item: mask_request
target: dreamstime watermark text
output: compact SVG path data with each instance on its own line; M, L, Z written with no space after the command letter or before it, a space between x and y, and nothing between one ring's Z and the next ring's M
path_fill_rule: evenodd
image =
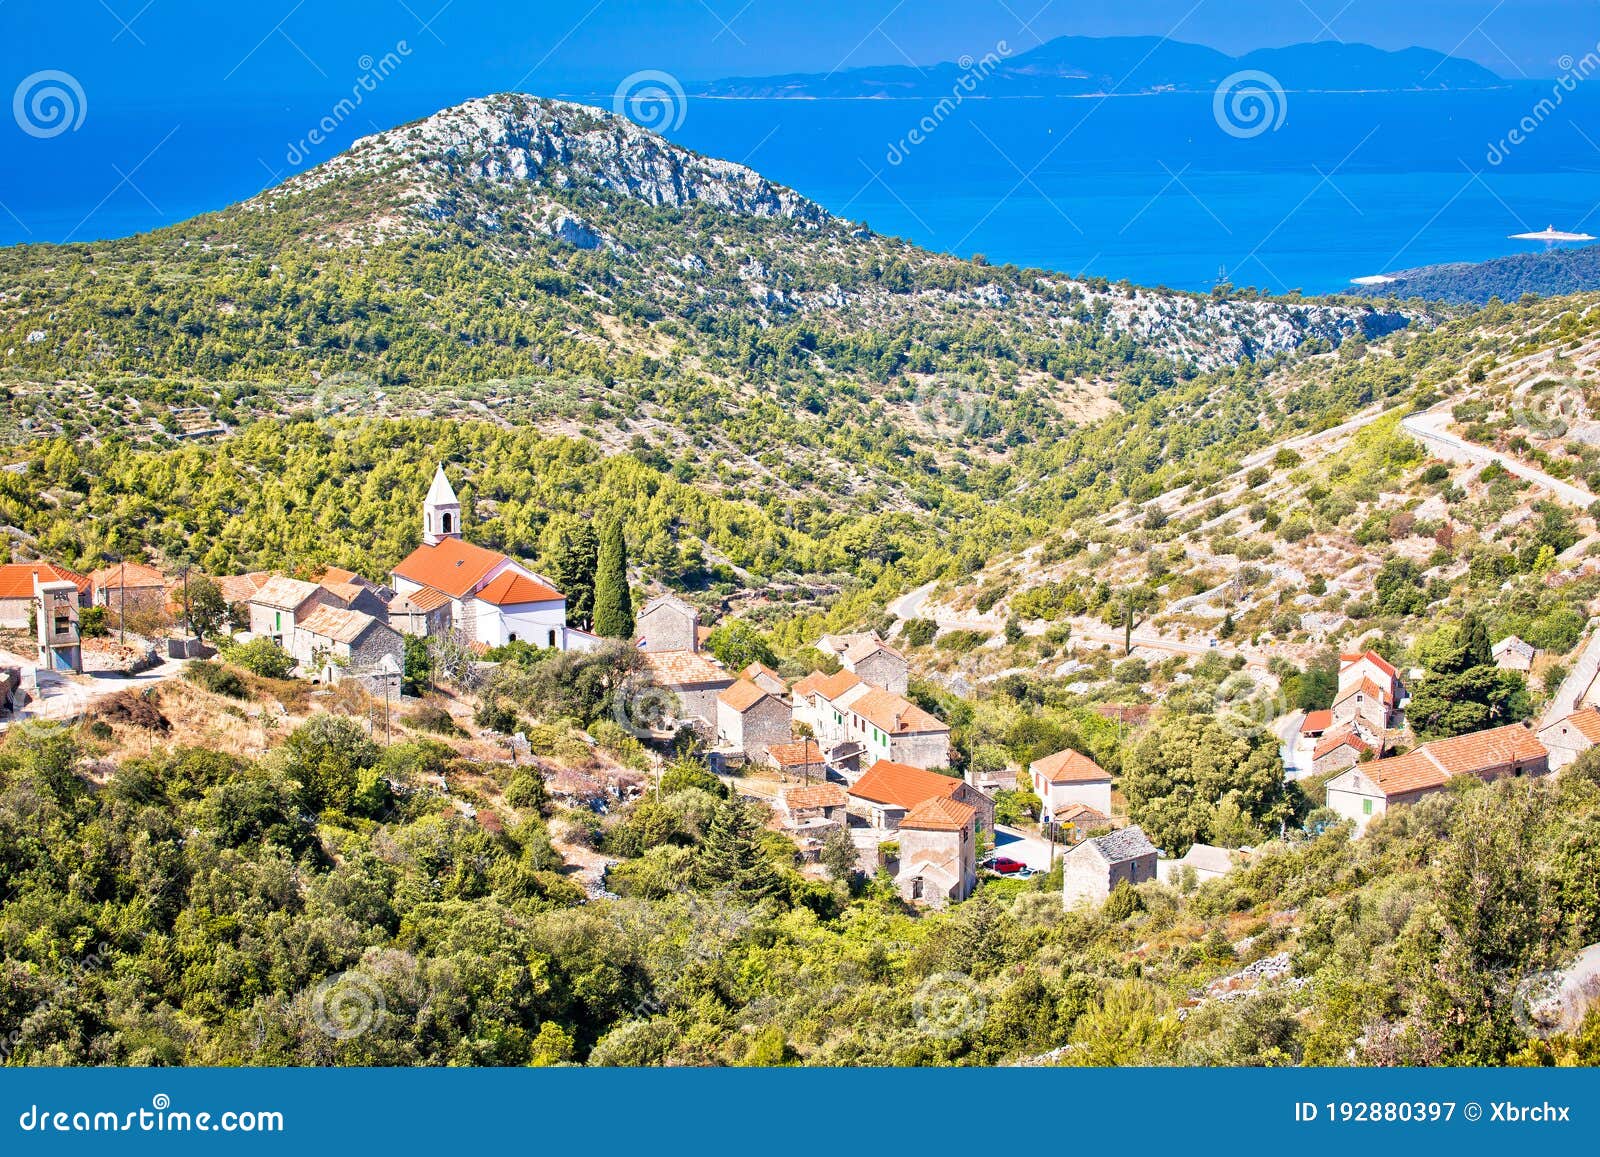
M288 144L285 157L290 165L299 166L308 159L312 151L326 143L363 104L366 97L377 89L414 51L405 39L396 41L393 49L376 59L369 55L362 55L357 62L361 72L351 86L350 95L341 99L299 140Z
M18 1116L18 1127L24 1133L177 1133L200 1132L244 1133L283 1133L286 1128L284 1114L276 1110L235 1110L191 1112L171 1109L171 1099L166 1093L157 1093L148 1106L125 1111L105 1109L60 1109L32 1104Z
M885 159L890 166L900 166L914 149L927 141L964 102L970 96L975 95L983 83L1011 53L1008 43L1002 40L997 42L993 50L976 60L971 55L963 55L957 62L962 71L947 95L940 98L935 104L900 140L889 144Z
M1549 95L1542 97L1500 140L1488 143L1485 159L1490 166L1500 166L1515 149L1528 141L1556 111L1563 106L1565 99L1600 70L1600 43L1576 61L1571 55L1563 55L1557 62L1562 72L1552 83Z

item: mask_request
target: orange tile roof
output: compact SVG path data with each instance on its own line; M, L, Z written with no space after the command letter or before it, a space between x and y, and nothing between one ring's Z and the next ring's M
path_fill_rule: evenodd
M752 661L741 673L744 677L753 681L758 675L765 675L779 682L783 682L782 677L773 669L758 661Z
M476 598L493 605L502 606L519 605L563 600L564 596L553 588L508 569L476 593Z
M1388 677L1393 680L1399 677L1395 668L1375 652L1370 650L1361 653L1341 654L1340 659L1341 665L1349 665L1365 660L1369 661Z
M743 714L758 704L761 700L771 698L768 692L746 679L740 678L718 695L719 702L725 704L739 714Z
M1336 732L1324 735L1315 746L1313 750L1313 758L1318 759L1336 750L1340 747L1348 745L1356 749L1358 753L1374 749L1350 728L1345 728Z
M95 571L89 577L97 587L117 589L125 586L129 589L164 588L169 580L163 572L144 564L130 562L125 564L114 564Z
M901 829L936 831L959 831L970 827L977 813L971 805L947 797L935 797L924 800L909 811L899 824Z
M1308 711L1300 729L1300 734L1307 735L1324 732L1332 725L1332 714L1331 709Z
M417 610L424 613L430 612L450 602L450 597L442 592L429 587L424 587L395 601L391 609L402 611L406 609L400 605L402 601L409 602Z
M820 748L814 740L807 739L794 743L768 745L768 755L779 768L784 768L823 763L824 759Z
M445 538L436 545L422 544L393 569L395 575L459 598L470 592L488 573L507 559L506 555L454 538Z
M1426 743L1406 755L1373 761L1357 768L1388 797L1442 786L1448 778L1463 774L1484 775L1517 764L1531 763L1548 757L1548 753L1531 730L1519 723Z
M871 635L856 636L843 651L840 657L845 661L853 664L861 661L880 650L894 658L903 660L901 653L881 639Z
M685 651L642 652L643 666L657 685L669 688L693 686L708 686L720 689L731 685L735 680L726 670L716 665L697 652Z
M948 726L926 711L896 693L879 689L872 689L850 702L848 709L888 734L893 735L921 732L949 732Z
M1368 678L1363 678L1359 684L1351 684L1339 692L1335 702L1340 703L1358 693L1364 694L1386 705L1392 703L1392 695L1389 689L1383 688Z
M1600 710L1590 707L1569 715L1558 723L1570 727L1592 743L1600 743Z
M347 604L357 598L368 589L364 586L356 583L344 581L334 581L324 578L317 583L324 589L335 595Z
M1055 820L1062 823L1071 822L1075 824L1082 822L1091 826L1102 826L1109 823L1110 817L1089 805L1081 803L1072 803L1055 814Z
M343 568L329 566L316 576L318 582L323 585L336 584L348 584L363 581L357 573Z
M928 798L953 796L963 784L962 780L887 760L878 760L849 790L850 795L877 803L898 806L909 810Z
M0 565L0 599L32 598L34 594L34 579L36 575L41 582L71 581L83 593L89 593L93 585L88 577L52 563L38 562L34 563L15 563Z
M835 783L822 783L787 788L782 794L783 805L790 810L806 808L843 806L849 801L846 791Z
M229 604L248 602L273 577L271 572L260 571L234 576L226 576L219 577L214 580Z
M842 670L832 675L826 675L815 671L798 682L792 690L796 697L818 694L830 702L837 699L845 692L861 684L861 680L850 671Z
M1043 776L1047 781L1054 784L1110 782L1111 776L1089 758L1074 750L1067 749L1033 762L1029 769Z

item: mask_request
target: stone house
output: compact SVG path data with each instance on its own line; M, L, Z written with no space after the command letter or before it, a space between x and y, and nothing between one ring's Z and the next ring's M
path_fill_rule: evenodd
M1519 671L1525 673L1530 672L1534 661L1538 653L1534 647L1514 635L1509 635L1494 644L1491 651L1494 664L1498 669Z
M886 760L878 760L848 789L850 813L883 835L897 830L905 816L926 800L934 798L951 798L974 809L975 834L983 831L992 842L994 834L994 803L992 799L961 779Z
M641 650L648 652L681 651L693 652L700 650L699 613L694 607L675 595L663 594L648 601L635 616L635 632Z
M793 711L789 703L780 696L769 694L751 681L741 678L718 694L716 710L716 732L719 745L740 750L748 760L763 761L772 744L787 743L793 738Z
M93 585L93 605L107 608L114 613L121 613L122 609L147 613L163 611L168 603L170 580L162 571L144 564L128 562L111 564L94 572L89 576Z
M1341 656L1337 693L1331 712L1330 730L1352 728L1369 744L1381 745L1387 732L1400 727L1400 710L1405 698L1405 689L1395 668L1372 651Z
M1362 738L1352 726L1326 733L1313 748L1311 766L1312 773L1318 775L1345 769L1355 765L1366 754L1375 753L1377 749Z
M1101 814L1109 815L1111 811L1111 776L1086 756L1069 748L1035 761L1028 766L1032 789L1042 802L1041 821L1050 823L1060 811L1073 804L1083 804Z
M37 603L36 582L51 583L70 582L76 592L77 606L81 608L92 605L93 584L89 577L48 562L0 564L0 628L28 628L34 620Z
M902 899L937 907L969 897L977 883L976 856L976 808L953 798L939 796L926 799L908 812L900 822L898 840L900 847L896 884Z
M1549 752L1549 769L1554 772L1567 766L1600 741L1600 710L1588 706L1541 729L1538 733L1538 740Z
M320 606L338 607L335 595L316 584L282 576L273 576L249 600L249 631L253 636L271 638L292 655L299 654L296 633L299 623Z
M673 696L677 705L677 720L693 723L707 737L715 734L718 718L718 697L735 682L733 676L723 668L697 652L686 650L644 652L642 670L649 684Z
M863 681L875 687L903 695L907 691L909 673L907 661L899 651L892 647L874 632L825 636L818 642L818 650L836 657L844 670L850 671Z
M336 605L342 609L354 611L387 621L389 613L388 601L383 596L382 590L364 582L336 580L323 577L317 584L334 596Z
M1191 870L1194 874L1196 884L1219 878L1231 872L1243 858L1239 852L1206 844L1194 844L1183 857L1175 860L1160 860L1157 870L1161 883L1172 884L1185 869Z
M950 763L950 728L931 714L893 691L869 687L865 693L851 698L843 713L848 736L863 747L863 762L886 760L926 769L948 767Z
M1533 732L1521 723L1424 743L1407 754L1358 764L1327 783L1326 805L1355 823L1358 833L1393 806L1408 804L1444 789L1449 779L1459 775L1472 775L1487 782L1503 778L1547 774L1551 755Z
M1068 910L1083 902L1095 905L1101 904L1120 883L1135 885L1155 879L1157 874L1158 851L1139 826L1134 825L1103 836L1085 840L1063 855L1063 901Z
M777 770L782 777L797 779L808 783L814 781L820 782L826 779L827 767L821 750L815 740L808 738L799 741L771 744L767 747L766 758L767 764Z
M303 670L326 682L336 683L346 678L373 678L403 665L403 637L385 621L361 612L330 606L318 606L299 623L296 631L294 656Z
M848 825L848 796L841 786L831 783L813 783L787 787L780 793L778 812L783 826L792 833L811 838L821 838L834 829Z
M777 672L757 661L750 664L741 672L741 676L755 684L770 695L787 695L787 683Z
M421 637L437 637L448 633L451 625L451 601L448 595L430 588L422 588L408 595L395 595L388 604L386 615L389 625L402 634Z
M1055 814L1054 821L1068 844L1080 843L1093 832L1112 827L1111 816L1082 803L1071 803Z

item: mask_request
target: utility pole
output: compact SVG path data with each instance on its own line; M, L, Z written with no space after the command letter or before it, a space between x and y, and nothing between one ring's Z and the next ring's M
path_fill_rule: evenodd
M119 645L125 645L126 615L126 563L124 559L120 563L120 577Z

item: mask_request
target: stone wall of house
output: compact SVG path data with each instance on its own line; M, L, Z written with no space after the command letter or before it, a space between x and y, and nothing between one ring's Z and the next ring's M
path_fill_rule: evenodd
M1069 909L1082 900L1088 900L1092 906L1102 903L1119 883L1139 884L1156 878L1157 858L1154 853L1110 866L1090 844L1081 844L1063 858L1064 902Z
M1320 775L1328 772L1345 770L1355 765L1359 760L1359 753L1347 744L1338 747L1313 760L1313 774Z
M704 720L713 729L717 726L718 714L718 695L731 684L731 680L715 685L673 689L679 704L679 719L697 718Z
M358 671L374 671L385 657L403 666L404 643L401 635L380 620L363 634L350 648L349 670Z
M1572 763L1593 745L1576 728L1561 721L1539 731L1539 741L1549 750L1548 769L1558 770Z
M865 682L902 695L906 693L908 682L908 669L906 661L879 649L849 668Z
M976 884L975 848L971 833L965 829L954 831L931 831L901 828L899 834L900 854L896 878L900 893L907 901L915 898L937 908L952 900L966 899ZM920 875L926 881L921 897L914 897L914 883Z
M788 743L792 740L793 723L792 710L786 702L771 696L759 702L742 716L742 732L738 742L751 760L764 760L770 745Z
M931 732L891 736L889 757L892 761L923 769L944 768L950 765L949 732Z
M668 603L655 605L636 620L636 633L643 642L642 650L648 652L697 650L696 629L698 625L698 617Z
M992 843L994 835L995 807L993 799L970 784L963 781L954 796L957 801L970 805L977 811L977 822L980 831L986 833Z

